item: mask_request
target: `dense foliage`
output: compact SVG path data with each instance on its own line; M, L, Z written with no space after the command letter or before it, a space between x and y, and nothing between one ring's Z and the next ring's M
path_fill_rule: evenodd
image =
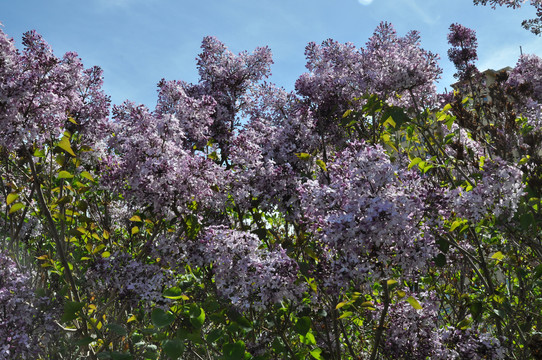
M97 67L86 69L74 52L58 58L35 31L24 34L22 51L17 50L4 32L0 36L0 359L437 359L542 359L542 58L524 54L513 68L494 74L476 69L476 32L457 24L450 25L448 58L457 66L455 92L439 95L434 85L440 74L437 55L421 48L417 32L398 37L391 24L382 23L363 48L330 40L306 45L307 72L299 77L291 94L267 82L273 58L267 47L234 55L216 38L205 37L198 60L199 83L160 80L155 110L129 102L112 106L102 90L102 71Z

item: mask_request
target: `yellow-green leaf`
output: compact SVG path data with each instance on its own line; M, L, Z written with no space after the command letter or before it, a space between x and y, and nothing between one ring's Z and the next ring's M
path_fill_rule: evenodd
M58 177L58 178L63 179L70 179L74 177L72 174L67 171L62 170L62 171L59 172Z
M397 293L398 297L402 299L403 298L406 296L406 292L401 290L397 290Z
M421 310L422 308L422 306L420 304L414 297L411 296L406 299L406 300L413 308L417 310Z
M503 253L499 251L495 253L490 257L493 259L495 259L499 261L503 259L504 258L504 254L501 254Z
M133 321L136 321L137 319L135 315L132 315L127 321L127 323L129 323Z
M78 124L75 120L74 118L70 117L68 117L68 121L72 122L72 123L77 125Z
M418 157L411 160L411 161L408 167L408 169L410 169L414 166L421 162L422 160L422 159Z
M393 284L397 284L397 281L392 279L391 279L387 281L387 285L390 286L395 285Z
M382 124L385 126L390 125L394 128L396 127L396 123L391 116Z
M81 176L91 181L94 181L94 179L92 175L88 172L87 171L83 171L81 174Z
M461 225L464 222L457 220L455 220L452 224L450 228L450 231L454 231L457 227Z
M59 147L67 152L71 155L75 157L76 156L71 147L69 139L67 136L63 136L63 137L57 145Z
M137 215L133 215L135 216L132 216L129 220L133 222L142 222L141 218Z
M138 232L139 234L139 227L136 226L132 228L131 233L133 235L137 234Z
M452 108L451 104L446 104L443 109L442 111L445 111L443 112L450 110Z
M106 251L101 254L102 258L106 258L110 257L111 253L107 251Z
M19 198L19 194L15 193L10 193L9 195L8 193L7 200L7 205L10 205L14 201Z
M298 158L302 160L306 160L310 159L311 155L307 153L295 153L295 154Z
M338 319L341 319L352 316L353 314L353 312L347 311L348 312L344 312Z
M352 112L351 108L350 110L349 108L343 115L342 117L345 118L349 116Z
M20 203L14 203L16 204L12 205L9 211L9 214L15 213L15 212L24 208L25 207L24 204L19 202Z
M327 168L325 162L323 160L319 159L318 160L317 158L316 163L324 172L327 172Z
M349 303L345 301L346 302L341 302L337 304L336 309L339 309L343 307Z

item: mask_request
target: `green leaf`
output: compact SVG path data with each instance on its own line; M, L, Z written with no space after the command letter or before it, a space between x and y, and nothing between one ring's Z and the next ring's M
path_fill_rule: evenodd
M42 158L46 156L46 154L44 150L40 149L36 149L34 152L33 156L37 157L41 157Z
M444 267L446 264L446 257L444 254L440 253L435 257L434 261L435 263L438 267Z
M71 147L69 138L65 135L63 137L57 145L59 147L70 154L71 155L75 157L76 156Z
M152 313L151 316L151 320L154 325L159 328L161 328L169 325L174 322L175 318L175 316L174 315L159 308L155 308Z
M316 345L316 340L312 332L308 332L305 336L299 334L300 340L303 344L310 345Z
M347 317L351 317L353 314L353 312L349 311L345 312L337 319L342 319Z
M335 309L339 309L345 306L350 304L350 302L348 301L344 301L342 302L341 302L337 304Z
M503 253L499 251L495 253L491 256L492 259L496 259L496 260L500 261L504 258L504 254L501 254Z
M534 274L534 280L536 280L542 276L542 264L538 265L535 269Z
M182 290L180 288L176 287L172 287L164 291L162 295L166 298L174 300L178 300L180 299L185 300L189 300L188 296L184 295Z
M446 104L442 110L444 112L445 112L451 109L452 108L451 104Z
M201 328L205 320L205 314L204 310L195 304L192 304L189 311L189 315L191 324L196 328Z
M387 127L388 123L391 127L395 128L396 127L396 123L391 116L383 123L383 126Z
M422 159L418 157L411 160L411 161L408 167L408 169L410 169L414 166L421 162L422 160Z
M184 350L184 345L182 341L178 339L174 339L172 340L165 340L162 344L162 348L163 350L169 358L173 359L177 359L183 354Z
M294 327L295 331L300 335L305 335L310 331L311 325L311 320L309 317L305 316L298 319Z
M247 332L251 331L253 328L253 327L250 321L244 317L240 316L235 319L235 323L243 330Z
M88 336L84 338L79 340L75 343L76 346L81 347L85 347L92 343L93 342L97 340L89 336Z
M322 350L319 348L313 349L315 350L310 351L310 355L314 358L318 360L323 360L323 358L321 356Z
M525 230L528 230L531 225L534 224L534 218L532 214L530 213L525 213L520 216L520 223L521 227Z
M310 154L306 153L295 153L295 154L299 159L304 160L309 160L311 156Z
M525 164L529 161L530 157L528 154L527 156L521 159L518 163L519 166L520 164L520 166Z
M413 308L417 310L421 310L422 308L422 306L420 304L414 297L411 296L406 299L406 300Z
M115 333L121 336L123 336L127 335L127 331L125 328L118 324L114 323L109 323L111 324L108 324L104 327Z
M455 220L452 224L450 228L450 232L454 231L456 228L462 224L463 224L463 221Z
M210 331L206 338L207 342L212 343L213 343L219 339L224 335L224 330L220 329L215 329L211 331Z
M245 351L245 343L240 340L236 342L232 344L233 343L228 343L224 344L223 349L224 360L240 360L244 359Z
M397 281L392 279L388 280L387 281L387 286L390 287L397 284Z
M64 324L77 318L77 312L78 312L83 308L85 304L81 302L66 301L65 305L64 306L64 313L61 319L61 320Z
M63 170L58 173L58 178L63 179L70 179L74 177L72 174L67 171Z
M81 174L81 176L91 181L94 181L94 179L92 175L88 172L87 171L83 171Z
M7 205L9 205L15 201L15 200L19 198L19 194L17 193L9 193L6 199Z
M316 163L324 172L327 172L327 168L325 162L323 160L319 159L318 160L317 158Z
M14 204L10 207L9 214L15 213L16 212L24 208L25 207L24 204L19 202Z
M481 302L474 302L470 304L469 308L473 319L477 321L478 321L482 318L481 317L483 310L483 303Z

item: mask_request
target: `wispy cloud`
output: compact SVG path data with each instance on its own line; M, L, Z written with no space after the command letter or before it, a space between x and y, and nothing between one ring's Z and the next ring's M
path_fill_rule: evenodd
M405 4L410 8L412 12L416 14L420 20L429 25L433 25L439 22L440 18L440 15L433 14L428 11L428 5L427 7L425 3L422 7L416 2L418 1L406 1Z
M374 1L372 0L358 0L360 4L365 5L369 5Z

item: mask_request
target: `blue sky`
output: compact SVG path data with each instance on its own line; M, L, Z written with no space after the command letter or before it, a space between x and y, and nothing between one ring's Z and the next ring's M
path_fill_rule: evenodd
M252 51L255 47L268 45L273 53L274 63L270 81L293 91L295 80L305 69L304 48L309 41L320 42L328 38L363 46L381 21L392 22L400 36L413 29L420 31L423 47L441 55L440 65L445 71L438 86L440 91L452 83L454 70L446 55L448 47L446 37L449 25L458 22L477 31L479 45L479 69L498 69L516 63L521 45L524 53L534 53L542 57L542 39L521 28L521 19L534 17L534 11L527 6L519 10L474 6L471 0L84 0L0 0L0 20L3 24L3 31L15 39L18 49L22 33L33 28L43 35L58 56L67 51L76 51L87 68L96 64L104 69L105 81L104 89L116 104L128 99L154 108L156 100L156 84L162 78L197 82L196 56L200 51L201 39L207 35L214 35L236 53L245 50Z

